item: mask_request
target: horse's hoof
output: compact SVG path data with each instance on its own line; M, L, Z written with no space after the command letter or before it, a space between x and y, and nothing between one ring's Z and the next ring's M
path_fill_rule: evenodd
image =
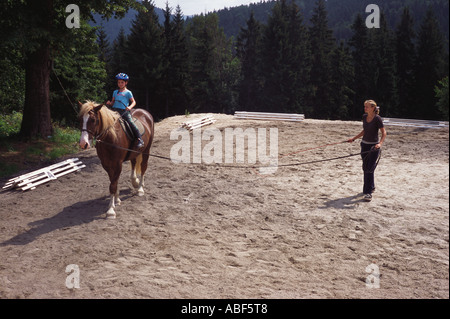
M116 212L115 214L114 210L110 209L106 214L106 219L107 219L111 220L116 219Z
M138 192L138 196L141 197L145 195L145 192L143 190L139 190Z

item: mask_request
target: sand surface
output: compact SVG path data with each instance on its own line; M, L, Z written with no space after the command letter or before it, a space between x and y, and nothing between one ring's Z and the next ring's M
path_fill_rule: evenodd
M14 191L0 193L0 298L289 298L449 298L449 129L421 129L387 126L388 135L376 175L376 191L373 202L362 202L362 177L361 160L358 156L310 164L281 167L274 174L262 175L252 168L177 164L158 158L151 158L146 177L145 196L139 197L129 181L130 165L125 162L120 182L122 205L116 209L117 220L105 220L109 199L109 181L94 150L83 151L76 155L88 166L76 173L65 176L28 192ZM307 151L303 150L348 139L362 130L360 122L306 120L300 123L238 120L230 116L214 114L217 122L209 127L223 131L227 128L278 128L279 165L296 164L359 153L359 142L335 145ZM170 133L185 121L200 116L193 115L188 119L183 116L169 118L157 124L152 153L168 157L176 141L170 140ZM78 265L80 288L67 289L67 265ZM365 272L369 265L376 266L380 274ZM367 284L366 277L376 274L374 278ZM233 166L250 166L246 163Z

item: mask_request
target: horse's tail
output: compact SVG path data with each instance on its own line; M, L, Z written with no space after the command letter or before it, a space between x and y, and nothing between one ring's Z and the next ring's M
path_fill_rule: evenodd
M143 155L141 154L139 154L136 159L136 164L135 169L137 176L141 175L142 172L141 167L142 162L143 158Z

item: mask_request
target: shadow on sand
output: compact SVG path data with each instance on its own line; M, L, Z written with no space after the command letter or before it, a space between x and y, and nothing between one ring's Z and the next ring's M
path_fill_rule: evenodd
M364 202L364 201L363 197L362 199L363 193L362 193L348 197L343 198L324 202L324 206L318 208L323 209L327 209L331 208L338 209L354 209L358 207L358 204Z
M0 246L19 245L26 245L32 242L39 237L45 234L62 229L70 228L78 225L87 224L99 219L104 219L109 202L109 196L103 196L103 197L73 204L73 205L65 207L61 212L51 217L35 221L28 224L32 228L9 239L1 243ZM121 192L121 199L123 201L133 196L130 191Z

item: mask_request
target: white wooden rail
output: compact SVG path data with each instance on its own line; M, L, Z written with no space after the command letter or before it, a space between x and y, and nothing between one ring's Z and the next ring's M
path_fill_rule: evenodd
M38 186L48 182L52 180L56 180L57 178L79 170L86 167L78 158L73 158L29 173L10 179L3 187L4 190L13 189L15 188L20 189L23 191L30 190L34 190Z
M186 122L182 123L181 127L185 128L190 131L194 130L194 129L203 127L204 126L210 125L216 122L216 121L213 116L209 115L201 118Z
M383 122L385 125L398 126L410 127L423 128L442 128L449 127L449 122L440 121L422 120L411 119L391 118L383 118Z
M237 111L234 115L236 119L259 120L271 120L286 121L290 121L299 122L304 120L306 117L302 114L275 113L254 112L238 111Z

